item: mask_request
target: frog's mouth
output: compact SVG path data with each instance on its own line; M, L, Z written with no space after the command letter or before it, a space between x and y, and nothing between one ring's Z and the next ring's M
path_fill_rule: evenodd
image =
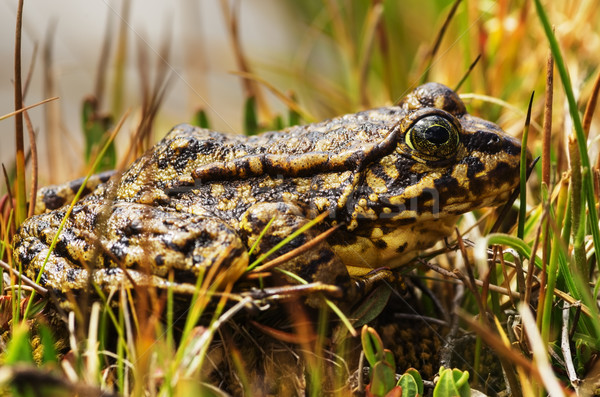
M394 206L386 205L387 209L394 208L390 211L383 211L378 208L374 208L370 216L366 213L358 217L358 221L365 220L375 221L379 224L391 227L395 227L420 223L430 221L442 221L480 208L489 207L496 207L507 202L516 188L518 188L518 182L507 183L496 189L491 190L484 195L477 195L473 197L448 197L446 198L430 194L426 200L421 201L417 199L409 200Z
M515 188L505 190L498 194L498 193L491 195L482 197L476 200L468 201L459 201L455 203L447 203L440 212L440 218L462 214L481 208L490 207L496 207L505 203L506 203L511 196Z

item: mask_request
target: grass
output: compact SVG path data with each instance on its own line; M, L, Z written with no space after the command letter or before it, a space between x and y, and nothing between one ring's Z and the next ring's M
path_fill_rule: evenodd
M2 335L0 381L5 393L32 395L31 378L44 394L104 392L125 395L181 395L230 393L252 395L265 375L280 393L347 394L358 364L357 339L349 336L349 321L358 316L367 319L379 344L395 355L396 373L404 373L409 367L422 363L421 374L438 373L439 357L450 357L450 365L470 371L469 384L492 395L509 385L514 395L571 395L591 390L589 370L600 348L600 323L596 299L600 285L595 248L599 245L598 212L598 121L593 114L599 87L600 13L592 0L580 0L568 4L544 2L507 2L389 1L355 2L286 2L291 12L304 22L304 36L296 39L291 66L267 65L244 48L240 24L244 17L223 0L222 9L247 99L238 114L248 133L394 103L425 78L459 88L471 113L497 122L509 133L523 137L534 156L542 156L513 207L519 218L514 226L491 232L494 214L483 210L462 218L461 235L453 236L448 246L433 251L438 256L425 255L409 279L409 289L420 295L408 304L419 311L410 313L396 292L382 315L375 319L366 316L388 301L389 291L369 298L353 313L336 314L325 306L314 312L298 303L279 303L268 297L241 293L231 282L217 289L214 272L200 275L184 311L174 291L137 290L104 297L103 303L78 308L79 315L71 314L62 333L56 331L57 317L49 315L47 297L41 299L8 268L18 269L11 256L10 238L26 214L25 161L29 156L23 144L16 145L15 162L7 162L5 189L15 200L14 211L5 198L0 216L0 254L11 280L0 297ZM84 130L89 131L82 157L91 165L108 146L111 118L121 118L123 106L126 31L123 19L115 50L116 70L110 95L104 92L108 74L106 63L99 70L95 98L112 98L109 104L86 102ZM152 136L163 134L152 129L169 84L168 72L159 68L151 85L147 54L140 54L140 75L146 77L139 125L131 135L129 148L118 158L109 158L104 164L121 168L151 145ZM451 354L472 332L477 337L461 360ZM26 131L27 111L16 113L18 143ZM251 276L259 279L278 258L264 264L258 258ZM19 60L15 64L15 97L22 97ZM210 125L211 114L201 109L193 116L204 126ZM558 80L539 65L547 65L551 53ZM493 363L500 365L506 378L495 383L486 381L501 372ZM159 55L169 60L166 40ZM437 353L426 350L425 346L439 344ZM527 100L533 96L526 124ZM110 116L101 113L104 107L112 109ZM27 104L17 99L17 109ZM283 106L287 115L276 115ZM254 315L244 314L251 305ZM464 78L477 57L473 70Z

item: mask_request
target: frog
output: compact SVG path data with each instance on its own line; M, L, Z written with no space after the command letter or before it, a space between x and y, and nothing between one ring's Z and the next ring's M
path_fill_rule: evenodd
M395 269L412 262L419 253L452 234L460 215L478 208L502 205L519 183L521 143L494 123L469 114L457 93L440 83L427 83L414 89L394 105L348 114L319 122L249 136L219 132L186 124L177 125L157 144L131 164L127 170L97 177L94 190L75 203L70 214L64 188L50 187L41 191L37 214L24 221L13 241L13 255L28 277L40 280L40 284L62 294L87 288L90 280L103 290L145 285L182 292L193 291L199 276L213 275L214 284L234 283L247 273L251 262L324 213L324 219L280 248L277 255L299 248L326 230L333 231L324 239L279 267L309 282L335 286L346 296L354 295L359 279L376 279L383 269ZM49 247L66 215L65 224L52 251Z

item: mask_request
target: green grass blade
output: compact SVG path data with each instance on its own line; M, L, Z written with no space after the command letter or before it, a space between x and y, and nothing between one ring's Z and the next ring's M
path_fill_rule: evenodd
M276 218L274 216L263 229L254 243L248 252L248 255L252 255L257 246L260 242Z
M8 344L4 357L3 362L6 365L18 363L34 363L30 341L29 326L23 323L14 328L12 338Z
M588 221L595 248L600 247L600 231L598 223L598 217L591 170L590 160L588 155L585 135L580 115L578 110L571 83L559 45L547 15L541 3L541 0L535 0L535 5L538 16L541 22L548 40L554 60L562 82L569 106L569 111L573 122L580 154L581 163L583 170L583 187L585 196L587 200L588 212ZM596 262L599 260L597 251L593 253L596 257ZM596 291L600 287L596 284Z
M304 232L308 230L328 216L327 211L304 225L298 229L275 246L266 253L262 255L251 264L248 267L247 271L251 270L258 266L261 262L287 244L295 238Z
M534 92L532 92L529 103L528 108L524 131L523 133L521 150L520 161L520 200L518 224L518 230L517 234L518 238L523 239L524 237L524 231L526 219L526 209L527 211L526 196L527 168L528 168L527 159L527 145L531 115L532 103L533 105Z

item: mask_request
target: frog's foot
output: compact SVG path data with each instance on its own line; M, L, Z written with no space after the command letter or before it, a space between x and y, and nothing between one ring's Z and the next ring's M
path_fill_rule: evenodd
M15 240L14 258L22 264L28 277L35 278L44 270L40 278L41 284L59 291L80 290L88 287L91 272L93 281L105 290L141 283L152 286L166 287L169 272L174 272L174 286L176 293L178 284L194 284L200 274L218 284L237 280L247 268L248 256L244 246L236 233L220 219L167 210L142 204L119 202L111 206L89 202L76 205L57 241L55 248L50 252L51 243L65 214L63 209L30 218L22 226Z
M388 268L384 267L375 269L364 275L358 276L351 276L354 283L354 288L348 294L356 294L348 298L356 301L372 292L374 290L379 287L388 288L393 291L396 290L401 290L405 289L403 279L400 275Z

